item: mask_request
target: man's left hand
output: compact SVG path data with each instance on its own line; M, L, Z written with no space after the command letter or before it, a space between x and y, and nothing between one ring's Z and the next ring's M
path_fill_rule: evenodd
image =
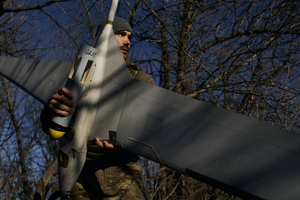
M95 137L94 140L96 143L100 148L104 148L114 150L115 148L114 144L113 144L109 141L105 141L107 140L102 141L97 137Z

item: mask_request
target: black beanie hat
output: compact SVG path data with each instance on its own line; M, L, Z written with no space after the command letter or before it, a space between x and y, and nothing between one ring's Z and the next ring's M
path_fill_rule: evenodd
M115 17L113 23L113 27L114 33L116 33L120 31L128 31L132 33L132 29L128 22L122 18L118 17ZM105 26L107 21L107 18L103 19L102 19L97 29L97 31L96 35L99 35L97 34L101 33Z

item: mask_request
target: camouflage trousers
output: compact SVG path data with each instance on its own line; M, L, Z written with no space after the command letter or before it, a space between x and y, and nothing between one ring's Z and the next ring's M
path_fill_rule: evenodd
M140 165L135 163L131 164L127 164L119 166L114 166L96 170L94 166L85 166L83 171L73 189L71 194L71 198L75 200L86 200L90 199L92 200L96 199L107 200L140 200L144 199L142 191L142 169Z

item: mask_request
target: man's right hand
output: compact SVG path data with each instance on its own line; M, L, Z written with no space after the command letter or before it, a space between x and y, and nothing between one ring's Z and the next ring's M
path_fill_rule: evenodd
M73 101L72 103L73 95L73 94L68 88L64 87L55 92L52 97L49 101L49 108L55 113L61 116L67 116L71 113L74 113L76 106L76 105Z

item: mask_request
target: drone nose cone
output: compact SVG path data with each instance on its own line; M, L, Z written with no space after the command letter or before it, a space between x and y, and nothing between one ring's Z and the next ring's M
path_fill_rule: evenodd
M62 137L64 137L62 136L66 133L64 131L60 131L50 128L49 129L50 135L52 138L52 139L56 140Z

